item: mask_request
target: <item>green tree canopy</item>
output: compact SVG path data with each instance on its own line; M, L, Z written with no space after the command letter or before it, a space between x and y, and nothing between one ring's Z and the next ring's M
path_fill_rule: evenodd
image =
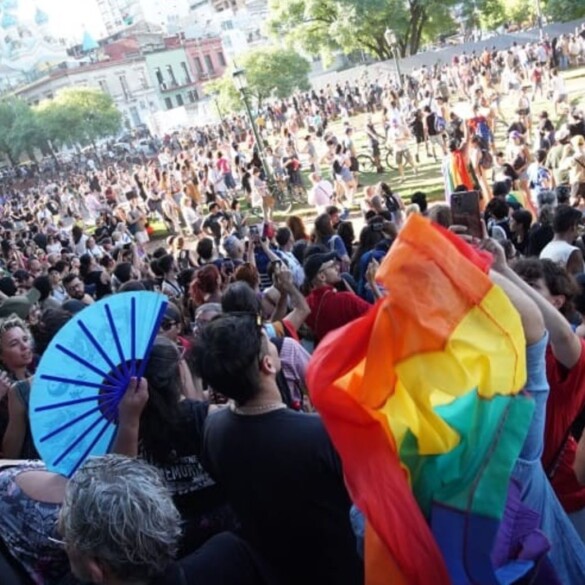
M121 130L122 118L111 97L100 90L87 88L75 89L65 89L58 93L54 100L53 113L57 113L57 118L67 120L68 131L67 142L95 145L95 141L115 134Z
M8 97L0 101L0 151L9 158L12 164L17 164L21 156L25 154L34 159L34 152L36 148L46 147L43 131L36 114L25 101L17 97Z
M423 40L431 40L439 34L448 34L456 29L449 8L455 4L455 0L292 0L285 2L270 0L269 9L268 30L273 36L286 40L290 46L297 46L314 55L338 49L348 54L360 49L383 60L392 57L392 49L385 41L384 34L387 28L394 29L402 55L416 54Z
M33 109L36 115L42 133L53 146L58 149L64 146L72 147L75 143L73 136L71 121L67 111L54 100L45 100Z
M531 23L536 24L537 15L536 2L523 0L477 0L472 4L465 4L464 8L469 15L472 10L477 15L482 27L489 29L494 29L506 23L522 24ZM543 15L548 17L551 21L559 22L575 20L585 16L585 2L581 0L541 0L541 8Z
M12 164L17 164L24 153L34 160L36 149L40 150L43 154L54 154L53 147L94 144L96 140L115 134L120 130L122 117L111 98L99 90L89 89L65 89L52 100L47 100L32 109L22 98L11 96L0 100L0 152L8 157Z
M566 21L573 20L585 17L585 2L582 0L543 0L543 12L553 21Z
M283 98L290 96L296 89L305 90L310 88L308 76L310 69L310 65L308 61L293 50L276 47L269 47L250 51L237 60L237 66L243 68L248 82L248 92L256 100L258 107L268 98L272 96ZM222 78L206 85L206 94L217 92L219 105L223 111L237 111L242 108L241 99L234 85L233 76L234 68L227 70Z

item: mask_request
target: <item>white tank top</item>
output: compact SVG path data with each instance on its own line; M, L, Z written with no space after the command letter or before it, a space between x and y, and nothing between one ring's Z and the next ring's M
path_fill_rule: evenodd
M577 247L573 246L562 240L554 240L545 246L540 255L540 259L548 259L566 268L568 260L572 252L579 249Z

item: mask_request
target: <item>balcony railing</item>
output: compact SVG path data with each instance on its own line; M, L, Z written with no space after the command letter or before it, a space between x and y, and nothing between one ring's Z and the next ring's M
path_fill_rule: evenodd
M190 79L183 79L181 83L176 81L172 82L165 82L159 83L159 88L162 93L174 91L187 87L194 85L196 83Z

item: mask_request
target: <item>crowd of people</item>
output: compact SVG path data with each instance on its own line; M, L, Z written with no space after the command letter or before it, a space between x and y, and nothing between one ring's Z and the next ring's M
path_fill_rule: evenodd
M103 161L96 155L3 178L0 199L0 434L2 458L0 465L0 581L4 584L237 584L364 583L364 554L359 531L350 519L351 498L344 483L342 463L312 403L305 377L312 353L329 333L367 314L372 305L392 293L377 283L376 273L408 217L415 213L477 245L464 226L454 225L449 203L434 202L419 188L406 201L396 191L408 164L416 175L424 157L444 179L446 195L479 191L485 242L502 277L494 277L523 313L531 372L540 371L538 383L529 375L528 392L547 397L536 433L543 446L534 459L549 487L532 491L531 502L542 514L541 528L552 547L548 558L561 584L579 584L585 580L585 445L580 441L585 421L585 115L571 103L562 71L585 62L585 27L574 34L504 50L458 55L451 63L421 68L402 79L361 79L271 102L255 119L266 148L258 148L246 120L239 116L151 141L156 156L147 161ZM35 368L53 338L72 316L105 297L134 291L158 291L170 299L143 378L132 382L120 404L117 435L109 455L88 459L71 479L50 472L40 460L30 429L28 406ZM316 209L310 219L291 214L280 224L273 221L275 195L267 181L271 174L304 192L302 169L309 171L308 204ZM359 137L363 137L380 173L385 172L382 147L392 151L398 174L360 191ZM548 95L552 109L533 111L534 100ZM357 113L365 113L365 127L355 127ZM164 238L153 230L163 223Z

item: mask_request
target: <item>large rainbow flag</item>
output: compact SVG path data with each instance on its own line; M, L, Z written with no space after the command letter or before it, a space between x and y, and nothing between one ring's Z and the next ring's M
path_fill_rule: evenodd
M492 258L417 215L411 216L379 269L378 278L389 292L367 315L328 335L315 352L308 371L308 383L312 399L342 459L346 482L353 500L366 518L366 584L446 585L453 583L495 584L509 582L497 572L507 560L494 561L492 548L506 507L511 472L521 450L533 412L532 400L520 393L526 379L525 342L520 317L502 290L487 277Z

